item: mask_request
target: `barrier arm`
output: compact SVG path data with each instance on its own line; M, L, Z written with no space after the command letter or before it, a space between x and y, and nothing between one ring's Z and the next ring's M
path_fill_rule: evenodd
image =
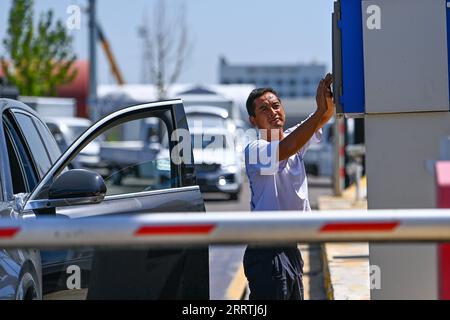
M75 219L50 218L26 219L0 219L0 248L50 248L73 247L145 247L190 246L210 244L269 244L291 242L357 242L361 241L382 242L431 242L450 241L450 210L446 209L422 210L383 210L363 211L325 211L307 213L289 212L265 212L251 213L247 212L198 214L158 214L115 216Z

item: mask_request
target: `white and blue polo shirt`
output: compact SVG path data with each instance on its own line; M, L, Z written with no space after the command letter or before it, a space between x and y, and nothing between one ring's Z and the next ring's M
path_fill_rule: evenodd
M308 196L308 190L306 173L303 158L309 146L313 143L319 143L322 138L322 131L320 128L311 138L296 154L285 160L277 162L275 153L278 147L279 141L268 142L262 139L258 139L249 143L245 149L245 158L246 172L250 183L251 193L251 211L291 210L306 211L311 211ZM284 132L285 137L298 127L300 123Z

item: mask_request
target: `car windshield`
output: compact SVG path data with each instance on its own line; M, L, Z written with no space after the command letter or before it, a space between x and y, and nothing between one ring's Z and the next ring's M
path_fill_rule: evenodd
M81 125L71 125L69 126L70 134L70 139L69 143L72 143L82 134L89 128L89 126ZM104 140L103 137L104 136L100 136L93 140L99 143Z
M193 149L202 149L202 150L207 148L216 150L219 149L224 149L228 148L228 145L226 141L226 136L221 134L210 134L204 133L202 134L192 134L191 137L191 142Z
M204 115L206 116L195 115L197 116L188 116L188 124L190 129L202 127L205 128L216 128L225 127L225 122L223 118L216 116Z
M89 128L88 126L71 126L69 127L72 133L72 135L74 139L78 138L81 134Z

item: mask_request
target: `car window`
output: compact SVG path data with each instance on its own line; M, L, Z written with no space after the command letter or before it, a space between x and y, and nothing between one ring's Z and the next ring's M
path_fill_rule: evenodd
M32 162L20 137L17 131L14 127L11 121L4 117L3 122L10 166L11 175L13 186L13 193L15 194L29 192L35 187L38 181L36 172Z
M89 127L83 126L77 126L75 127L71 125L70 125L68 126L67 127L67 140L68 144L71 144L83 134ZM102 135L99 136L94 139L98 142L100 142L104 140L104 136Z
M52 123L46 123L46 124L54 138L55 139L61 153L68 149L68 144L63 134L57 125L56 125Z
M44 175L50 168L52 164L51 159L49 153L46 148L37 128L34 122L31 117L22 113L16 112L14 117L16 118L29 149L30 150L38 171L39 176L41 179Z
M158 118L150 118L154 121L134 120L112 128L103 133L104 141L92 140L75 158L76 163L82 168L99 173L104 178L107 188L107 195L115 195L165 189L176 185L176 180L172 176L169 150L164 142L168 141L166 124Z
M72 125L68 126L70 132L71 140L70 142L72 143L74 141L89 128L89 126L75 125Z
M25 174L18 156L18 152L15 148L10 135L5 129L5 135L7 150L8 151L9 165L11 176L13 191L14 194L25 193L27 192Z
M45 146L47 150L50 157L52 163L55 163L57 159L61 156L61 151L56 142L55 139L47 127L41 121L36 118L32 118L35 124L38 129L42 139L45 141Z

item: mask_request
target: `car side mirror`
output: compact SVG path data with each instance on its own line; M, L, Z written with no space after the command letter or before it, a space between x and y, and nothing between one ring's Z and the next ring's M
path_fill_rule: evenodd
M31 201L30 206L36 210L40 210L44 213L50 213L54 211L53 208L87 204L93 204L100 203L105 197L107 189L103 178L97 173L82 169L74 169L65 172L58 177L49 188L49 198L45 200L39 200Z
M49 200L55 200L68 199L70 203L77 200L75 199L92 199L87 202L90 203L96 203L101 202L104 198L107 190L103 178L97 173L82 169L73 169L75 170L70 170L60 175L49 188Z

